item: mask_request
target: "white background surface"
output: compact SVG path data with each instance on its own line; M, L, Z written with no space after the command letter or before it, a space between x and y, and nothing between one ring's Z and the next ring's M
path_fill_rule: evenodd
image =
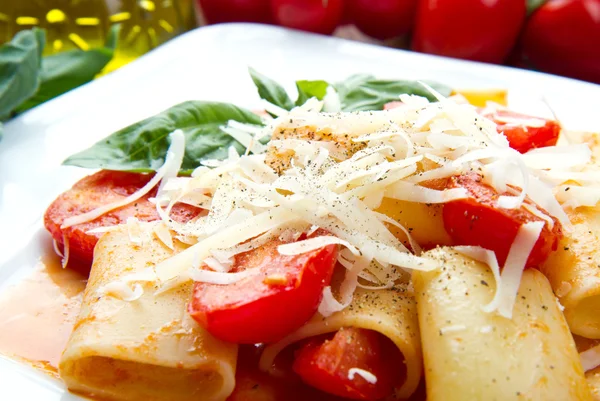
M542 99L546 100L564 125L571 129L600 131L598 104L600 86L559 77L497 66L453 60L290 31L275 27L246 24L230 24L201 28L181 36L120 70L47 103L6 124L4 137L0 142L0 292L17 282L31 270L50 242L50 236L41 229L43 212L52 200L90 170L59 166L66 157L89 146L114 131L182 101L195 99L232 102L249 108L259 108L260 102L246 68L250 66L282 83L292 93L296 79L341 80L354 73L370 73L381 78L432 79L456 88L508 88L510 106L522 111L549 116L549 111ZM27 367L0 357L0 400L73 401L79 398L65 392L60 383Z

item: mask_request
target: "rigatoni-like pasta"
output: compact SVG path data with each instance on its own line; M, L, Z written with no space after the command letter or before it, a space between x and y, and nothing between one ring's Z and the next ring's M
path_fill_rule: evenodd
M565 238L561 242L557 251L551 254L546 262L541 266L541 270L549 280L561 303L565 308L564 313L570 328L573 333L589 338L600 339L600 254L597 249L600 242L600 208L581 207L569 213L573 226L572 231L565 234Z
M537 270L525 270L511 320L495 314L482 311L482 307L492 300L495 287L494 277L488 267L459 254L448 248L439 248L425 254L438 262L439 270L428 272L414 272L413 276L423 345L428 401L443 400L590 400L591 397L573 339L546 278Z
M148 238L141 244L132 243L124 225L116 231L105 234L96 247L94 262L84 297L81 312L60 363L60 375L70 390L111 400L177 401L194 400L223 400L233 391L238 346L215 339L188 316L185 307L191 295L191 284L157 295L155 281L143 281L144 273L153 272L153 266L174 253L156 239ZM137 300L125 301L110 293L110 283L125 285L118 280L130 274L138 274L141 279L137 284L144 292ZM138 288L131 298L140 296Z

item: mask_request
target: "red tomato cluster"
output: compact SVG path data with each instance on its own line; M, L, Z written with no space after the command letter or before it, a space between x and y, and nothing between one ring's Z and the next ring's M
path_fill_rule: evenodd
M353 24L366 35L383 40L405 35L411 36L411 48L416 51L483 62L511 64L600 83L600 15L600 0L198 0L208 23L232 22L237 21L272 23L296 29L325 34L331 34L338 25Z

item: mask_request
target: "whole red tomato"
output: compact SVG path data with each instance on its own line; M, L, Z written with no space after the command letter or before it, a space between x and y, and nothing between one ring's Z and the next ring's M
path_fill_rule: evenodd
M343 0L271 0L272 9L276 22L283 26L306 31L324 34L331 34L338 25L342 18L343 12Z
M406 34L411 31L417 7L417 0L346 0L347 11L351 22L364 33L372 37L383 40Z
M422 52L477 61L499 63L505 59L515 42L525 19L526 9L524 0L420 0L412 45L414 50Z
M207 23L211 24L227 22L247 22L272 23L273 21L270 4L270 0L197 0L200 6Z
M600 83L600 0L550 0L536 11L531 17L526 25L521 43L523 53L533 66L544 71L590 81Z

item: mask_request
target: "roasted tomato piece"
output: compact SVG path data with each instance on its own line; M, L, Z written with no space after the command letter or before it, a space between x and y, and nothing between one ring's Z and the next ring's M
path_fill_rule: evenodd
M323 288L329 284L337 258L337 246L332 245L294 256L287 256L279 254L277 247L283 243L277 239L264 246L237 256L232 271L239 271L249 268L258 269L258 273L231 284L221 285L196 282L194 288L193 297L188 309L191 316L202 326L214 336L223 340L241 344L266 343L277 341L301 326L315 313L322 296Z
M482 114L496 123L498 131L506 136L509 142L510 147L522 153L526 153L531 149L556 145L561 130L561 126L557 121L528 116L507 110L497 110L491 111L484 109Z
M444 226L456 245L471 245L480 246L494 251L501 266L505 263L509 250L522 224L544 220L523 207L516 209L505 209L497 206L498 193L491 187L483 182L481 176L476 173L453 177L449 180L448 187L462 187L466 189L470 196L469 198L452 201L445 204L443 210ZM546 223L527 261L527 267L535 267L545 260L550 253L557 248L559 240L563 237L561 224L553 218L554 223L552 228Z
M370 330L354 328L342 328L330 339L316 338L309 341L297 351L293 367L294 371L308 384L325 392L346 398L358 400L378 400L392 393L394 386L401 384L404 377L403 365L403 357L399 350L388 338L377 332ZM360 373L356 373L353 368L361 369L375 377L374 381L365 379Z
M148 199L156 195L156 188L140 199L128 205L109 212L90 222L62 229L61 226L66 218L79 215L88 212L101 206L115 202L125 198L140 189L151 179L153 175L103 170L84 178L78 182L69 190L60 195L48 208L44 216L44 223L46 228L62 248L66 239L69 245L69 256L91 265L93 258L93 250L101 234L87 233L91 229L125 223L128 217L136 217L141 221L152 221L160 219L155 206ZM184 223L199 214L200 209L188 205L178 204L172 209L171 218Z

